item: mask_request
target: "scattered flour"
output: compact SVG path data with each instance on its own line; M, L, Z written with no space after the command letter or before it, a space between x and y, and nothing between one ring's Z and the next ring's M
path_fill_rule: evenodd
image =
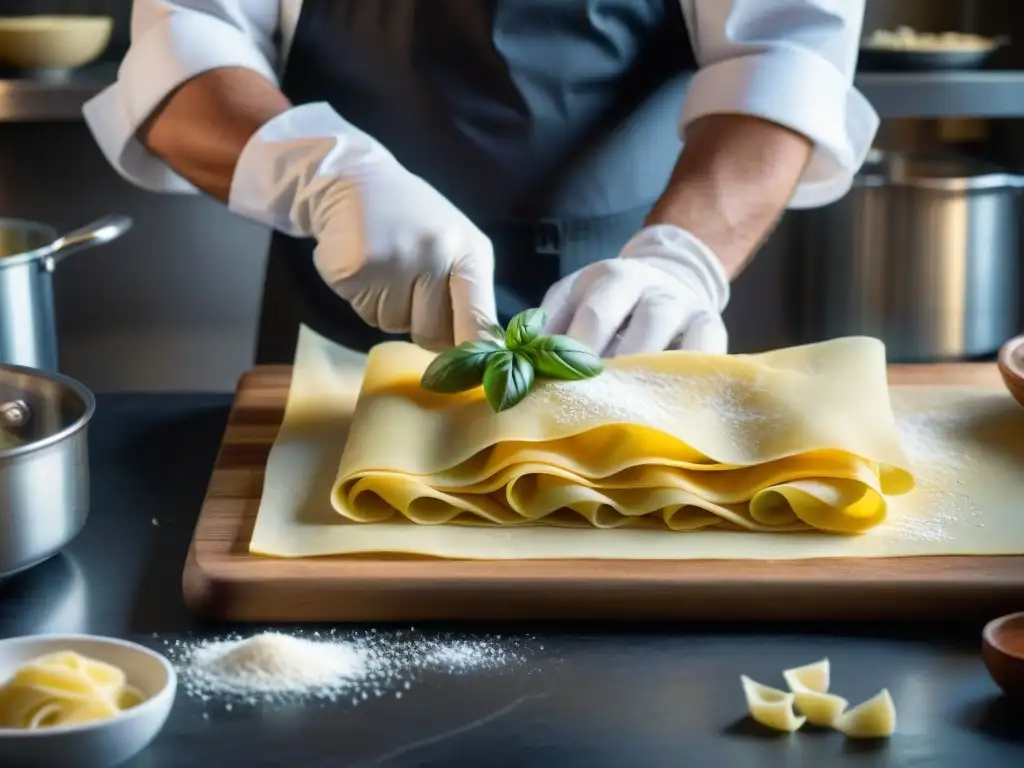
M684 418L712 416L717 425L724 425L747 446L769 435L785 421L777 408L768 406L763 399L769 396L769 391L759 380L745 381L721 374L694 376L648 371L611 369L594 378L571 382L543 380L534 391L533 399L542 405L546 414L562 424L576 424L601 421L619 421L659 428Z
M892 518L885 524L892 532L904 539L924 541L945 541L951 539L950 525L980 514L979 510L965 492L965 476L975 469L975 461L959 449L953 435L963 428L962 419L955 414L936 412L902 413L896 412L896 419L902 446L914 472L917 484L915 507L919 512Z
M419 676L430 671L457 674L477 669L494 669L522 663L522 643L516 639L427 639L410 632L371 632L338 634L333 630L305 635L274 632L245 637L238 635L202 640L165 640L166 651L179 673L185 693L203 701L224 698L229 709L233 700L253 704L307 699L333 701L348 699L354 704L389 693L399 699Z
M963 452L955 450L951 435L963 427L962 419L955 414L924 412L922 413L897 413L897 426L900 433L901 443L911 462L932 466L946 470L961 470L969 468L971 461Z

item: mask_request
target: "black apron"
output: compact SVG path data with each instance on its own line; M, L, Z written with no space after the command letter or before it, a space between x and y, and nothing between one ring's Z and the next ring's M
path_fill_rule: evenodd
M664 188L681 148L677 128L685 88L696 63L678 0L304 0L281 87L294 105L323 101L386 146L404 166L433 185L493 240L496 260L496 294L500 322L525 308L538 306L551 283L588 263L614 257L638 228ZM369 327L320 279L312 260L314 241L274 234L268 263L257 350L257 363L291 363L300 322L346 346L364 351L377 343L398 338Z

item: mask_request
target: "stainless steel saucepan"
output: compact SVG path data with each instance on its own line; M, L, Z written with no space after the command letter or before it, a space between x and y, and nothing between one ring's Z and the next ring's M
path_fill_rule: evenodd
M56 554L79 533L87 519L90 493L87 431L96 406L93 394L79 382L62 375L24 367L0 364L0 578L22 571Z
M863 334L883 339L891 362L932 362L993 356L1003 342L1020 332L1018 313L1020 264L1018 215L1024 178L977 159L943 152L874 152L857 177L850 193L837 203L807 214L808 249L806 253L805 316L809 340Z
M57 264L73 252L112 241L129 230L133 221L124 215L110 215L62 236L46 224L16 219L0 219L0 362L56 372L58 368L58 345L52 283L52 276Z

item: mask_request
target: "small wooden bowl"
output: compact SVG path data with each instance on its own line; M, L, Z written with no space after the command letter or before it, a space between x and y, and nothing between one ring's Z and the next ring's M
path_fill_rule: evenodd
M984 627L982 635L982 657L989 674L1007 696L1024 698L1024 612L1005 615L991 621Z
M1002 377L1009 391L1018 402L1024 405L1024 336L1018 336L1005 343L1000 349L998 357L998 367Z

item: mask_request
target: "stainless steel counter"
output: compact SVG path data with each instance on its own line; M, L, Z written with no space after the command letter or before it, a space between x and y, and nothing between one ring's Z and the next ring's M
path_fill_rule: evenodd
M69 74L66 80L55 82L26 78L12 78L0 79L0 122L66 122L82 120L81 111L83 104L114 81L116 77L117 65L112 63L87 67Z
M991 118L1024 117L1024 71L975 71L971 72L891 73L861 73L856 80L858 86L884 118L986 117ZM74 72L66 82L50 83L27 79L0 79L0 122L76 121L81 119L81 105L115 80L117 64L103 64Z

